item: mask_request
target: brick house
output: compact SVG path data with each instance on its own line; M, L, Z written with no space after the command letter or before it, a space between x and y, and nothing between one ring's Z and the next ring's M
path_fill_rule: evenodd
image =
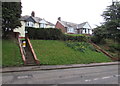
M86 22L79 24L69 22L63 21L62 22L60 17L59 17L57 22L55 26L55 28L60 29L62 29L60 30L64 33L71 34L92 34L92 29L88 22Z

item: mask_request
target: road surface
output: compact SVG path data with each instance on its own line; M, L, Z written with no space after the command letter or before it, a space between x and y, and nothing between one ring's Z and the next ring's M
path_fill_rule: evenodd
M118 78L120 78L120 74L118 74L118 65L111 65L107 66L100 66L92 67L76 68L67 69L51 70L46 70L32 71L16 72L6 73L2 73L2 84L118 84Z

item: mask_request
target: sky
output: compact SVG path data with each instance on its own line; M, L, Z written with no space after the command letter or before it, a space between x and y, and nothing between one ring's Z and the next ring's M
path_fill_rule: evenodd
M32 10L33 11L35 12L35 16L38 17L43 18L48 21L54 24L56 24L58 17L61 17L61 20L75 23L79 24L84 22L88 22L92 28L94 28L104 22L104 20L102 16L101 16L104 10L105 11L107 7L108 6L112 4L112 0L21 0L22 4L22 16L27 15L31 15Z

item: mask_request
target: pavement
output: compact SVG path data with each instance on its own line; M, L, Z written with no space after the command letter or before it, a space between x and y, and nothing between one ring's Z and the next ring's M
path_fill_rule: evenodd
M13 72L18 72L27 71L31 71L44 70L50 70L63 69L75 68L88 67L101 66L115 65L116 65L120 64L120 62L108 62L106 63L99 63L85 64L77 64L63 65L44 65L34 66L30 66L16 67L10 67L0 68L0 72L2 73Z

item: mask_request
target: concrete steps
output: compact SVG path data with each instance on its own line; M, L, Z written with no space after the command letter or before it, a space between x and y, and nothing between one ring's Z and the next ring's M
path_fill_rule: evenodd
M30 47L26 39L26 45L25 49L26 55L25 54L26 61L26 65L35 65L35 62L34 57L30 49Z

